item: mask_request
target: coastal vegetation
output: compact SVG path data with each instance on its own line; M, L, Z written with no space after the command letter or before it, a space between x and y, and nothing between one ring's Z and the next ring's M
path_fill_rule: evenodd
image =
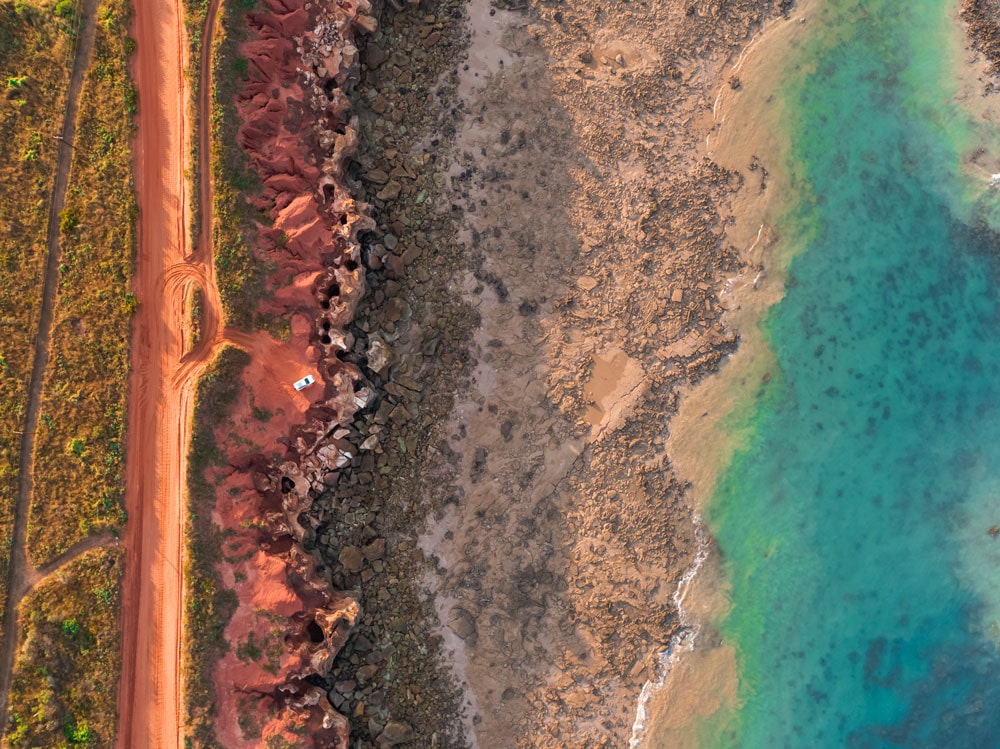
M199 103L202 37L209 10L210 0L184 0L184 25L188 48L188 63L184 72L191 96L188 103L188 120L193 132L198 132L200 113ZM189 214L191 218L191 236L198 237L201 219L200 192L201 173L197 167L200 147L198 138L191 138L190 147L190 164L195 165L189 172Z
M254 253L247 239L255 222L266 221L266 217L247 203L244 195L259 192L260 183L237 139L239 121L234 104L237 89L248 73L247 61L239 53L239 45L247 36L246 14L254 9L257 0L236 0L230 3L219 0L216 29L212 39L211 62L213 83L210 101L211 151L209 160L213 191L213 244L216 279L228 324L247 330L255 328L254 309L263 292L266 266ZM185 25L188 36L190 61L186 72L192 92L190 120L196 130L202 114L199 107L204 29L209 17L210 3L205 0L186 0L185 5ZM191 196L192 235L198 237L201 225L200 182L207 177L194 167L191 176ZM199 164L199 139L191 139L191 164Z
M238 142L239 119L233 103L240 83L247 78L247 60L240 55L239 45L247 36L246 14L254 8L256 0L236 0L221 7L212 58L214 89L212 99L212 146L211 161L215 224L213 228L214 259L217 284L225 312L227 323L245 329L256 327L254 311L263 296L267 264L256 256L247 239L255 221L267 223L267 218L248 204L244 196L260 192L260 182Z
M223 538L210 517L215 503L215 488L205 473L221 459L214 431L239 393L239 375L250 360L248 355L235 347L224 347L204 372L198 386L188 468L188 508L186 530L188 560L184 572L188 593L184 639L185 740L189 747L214 747L215 696L211 675L215 664L230 649L223 632L236 606L235 594L221 584L214 566L220 561ZM236 140L238 121L234 106L235 92L246 71L240 64L238 45L246 35L245 15L255 6L253 0L240 0L232 5L220 2L210 58L212 67L210 176L193 169L192 212L196 237L203 217L198 196L200 181L211 177L214 220L212 230L216 281L222 300L226 324L246 329L253 328L253 312L263 287L263 271L246 240L252 218L261 219L246 203L244 193L259 187ZM203 115L198 106L204 24L208 21L208 2L186 2L185 9L191 62L187 74L192 84L193 124ZM192 347L200 337L202 297L197 293L188 305ZM200 164L197 138L192 140L192 164Z
M235 594L220 584L214 565L221 559L222 539L210 516L215 503L215 488L206 476L206 471L218 462L220 457L214 431L239 393L240 374L249 361L248 354L238 349L226 346L202 375L196 396L194 424L188 468L188 507L186 529L189 552L184 572L187 595L184 635L184 688L187 723L185 734L188 747L213 747L214 692L211 677L213 666L229 649L223 635L224 629L236 606Z
M215 694L211 675L215 664L230 649L223 632L236 606L235 594L221 584L214 566L220 559L223 540L210 515L215 503L215 488L205 473L220 460L215 431L239 392L239 375L249 361L248 354L234 347L223 348L203 373L198 386L188 468L188 503L185 533L188 551L184 572L187 595L183 648L185 709L184 735L187 747L214 747ZM253 219L261 219L245 201L244 193L259 186L236 139L238 122L233 102L237 88L247 70L239 65L239 43L246 35L245 14L254 8L254 0L240 0L232 4L220 2L210 57L213 87L210 100L210 175L201 174L198 138L191 139L193 236L199 236L202 219L200 192L201 180L212 179L213 245L216 280L222 298L225 324L247 329L253 328L253 311L263 287L263 271L246 240ZM185 3L185 22L189 43L189 65L187 73L192 93L190 117L194 129L205 114L199 107L204 30L209 18L209 2L189 1ZM197 291L188 302L190 348L200 339L203 296Z

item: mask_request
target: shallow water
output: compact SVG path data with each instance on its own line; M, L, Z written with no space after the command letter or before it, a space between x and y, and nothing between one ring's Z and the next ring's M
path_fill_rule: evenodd
M996 234L997 193L988 188L989 164L1000 154L994 127L955 103L959 58L951 5L935 0L903 3L830 1L812 17L809 39L791 52L781 89L792 146L786 165L793 191L781 233L797 252L788 269L785 297L761 323L777 364L773 373L741 396L752 401L749 442L734 454L705 510L705 520L717 540L732 607L714 626L736 651L739 708L718 712L700 726L700 745L757 747L1000 746L1000 542L987 532L1000 521L1000 246ZM987 154L969 163L978 146Z

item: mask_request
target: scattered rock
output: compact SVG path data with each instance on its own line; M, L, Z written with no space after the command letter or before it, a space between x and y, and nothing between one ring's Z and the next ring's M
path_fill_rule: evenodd
M381 376L385 377L389 368L393 362L393 356L391 350L379 336L373 335L370 339L369 347L367 351L368 363L369 368Z
M389 180L389 176L383 169L372 169L362 175L363 179L377 185L385 185Z
M394 422L398 424L403 424L411 420L412 416L408 410L401 404L395 407L389 414L389 418Z
M364 564L365 558L362 552L358 547L352 546L348 546L343 548L339 555L338 560L345 570L350 573L356 573L360 572Z
M334 684L334 690L344 697L351 697L353 694L357 686L357 682L353 679L351 680L339 681Z
M379 743L383 746L393 746L411 741L414 735L414 729L410 724L403 721L390 721L385 726L382 732L378 738Z
M363 548L363 554L368 561L374 561L383 559L385 554L386 546L385 538L380 538L373 541L364 547Z
M402 188L401 184L397 181L390 181L383 189L375 195L381 200L386 201L392 200L398 197Z
M477 630L477 626L473 617L465 608L457 607L452 612L452 616L448 624L451 629L463 640L467 642L471 645L475 645L478 638Z
M396 322L409 320L412 313L410 308L406 301L399 297L394 297L387 302L385 312L386 319L392 322Z
M374 42L369 42L365 48L366 58L365 60L369 70L376 70L388 59L389 55L381 46Z
M501 424L500 429L501 434L505 441L509 441L512 437L512 433L514 424L512 420L506 420Z

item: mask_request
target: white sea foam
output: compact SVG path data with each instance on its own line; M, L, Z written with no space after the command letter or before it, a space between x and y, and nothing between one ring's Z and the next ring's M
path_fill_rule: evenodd
M670 644L659 656L659 667L656 681L646 681L641 691L636 710L636 714L629 743L629 749L636 749L640 747L648 719L647 706L655 693L664 687L666 680L675 664L680 660L682 653L689 652L693 649L700 627L696 622L690 621L683 607L683 602L694 578L708 557L710 547L700 514L695 513L693 517L696 529L697 552L693 564L680 580L673 596L682 628L671 640Z
M682 628L671 640L670 644L659 656L659 667L656 680L646 681L640 693L628 749L639 749L646 730L648 718L647 706L656 692L664 687L673 668L680 660L683 653L692 651L700 630L700 624L688 616L683 604L695 577L710 554L709 535L699 512L695 512L692 518L695 525L696 551L694 562L680 580L673 596L674 601ZM746 284L746 275L741 273L726 280L721 296L728 296L737 292ZM750 258L765 234L766 224L761 222L754 240L744 251L744 257ZM765 272L760 269L752 283L752 288L756 290Z

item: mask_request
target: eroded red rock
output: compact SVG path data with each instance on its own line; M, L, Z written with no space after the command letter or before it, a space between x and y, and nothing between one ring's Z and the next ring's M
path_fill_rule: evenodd
M336 483L336 471L353 459L347 426L372 397L361 371L336 357L355 343L346 329L365 290L358 235L374 227L365 204L354 200L345 175L345 161L357 150L357 124L342 89L357 72L356 34L376 28L367 0L312 1L266 0L267 10L248 15L255 37L240 48L249 63L249 79L235 101L242 123L238 138L260 176L264 190L250 201L272 219L273 227L258 230L256 251L274 264L259 311L292 321L289 341L276 342L264 333L231 335L233 341L250 352L253 361L243 374L243 391L229 413L240 434L221 426L215 435L228 467L209 469L207 478L217 486L213 519L222 531L224 561L217 566L223 584L235 592L239 603L224 633L231 647L214 672L217 739L225 747L259 747L278 736L297 746L346 748L349 734L346 718L334 712L323 691L304 681L310 675L327 673L361 613L358 600L333 589L301 542L313 531L298 520L319 492ZM301 394L289 388L287 373L269 370L275 362L297 362L317 375L319 383ZM249 417L267 412L268 419Z

